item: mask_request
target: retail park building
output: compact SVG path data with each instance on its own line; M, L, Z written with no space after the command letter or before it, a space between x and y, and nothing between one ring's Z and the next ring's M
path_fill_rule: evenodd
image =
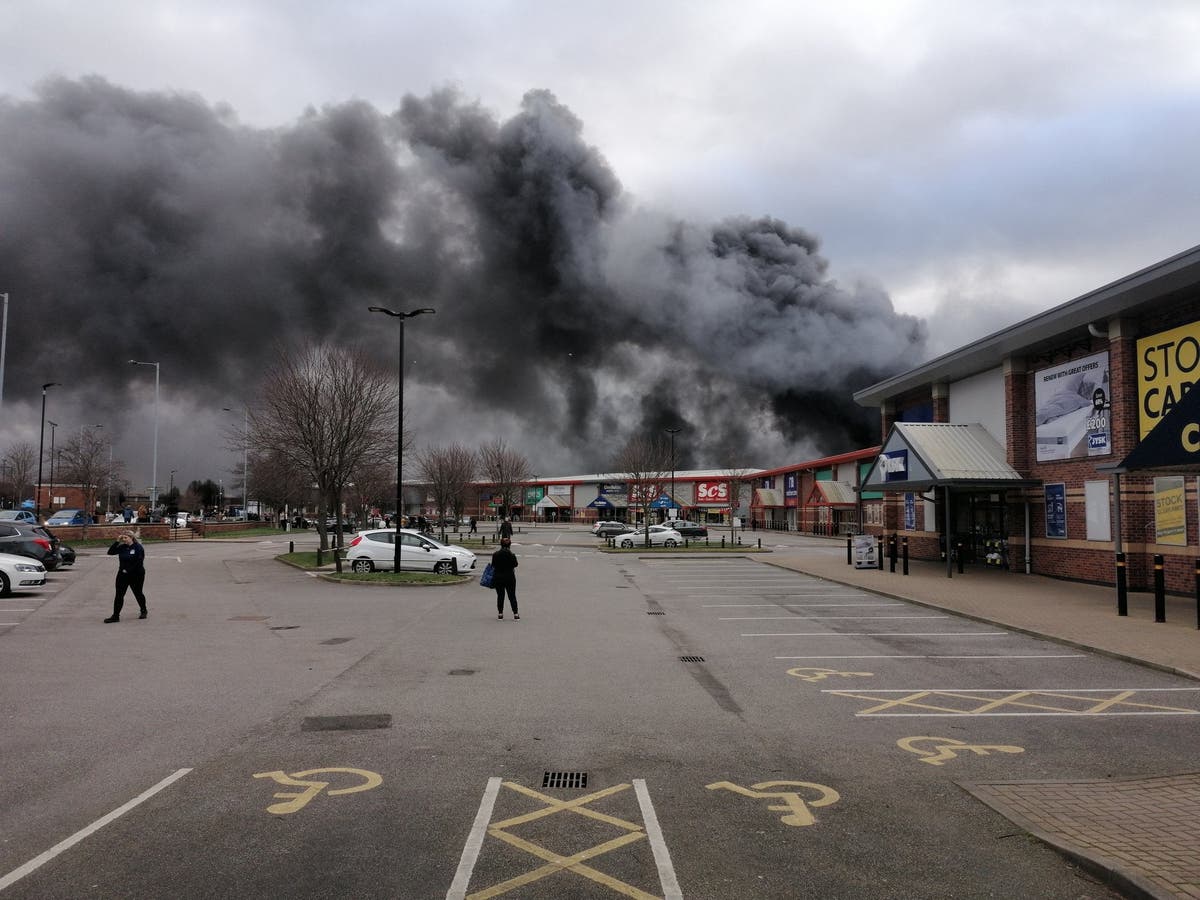
M968 563L1103 583L1114 582L1116 553L1124 553L1131 589L1148 589L1156 557L1161 557L1168 590L1192 591L1200 548L1200 392L1187 393L1200 376L1200 250L1198 246L853 394L857 404L880 409L881 445L768 470L742 470L740 480L725 470L675 472L673 496L685 515L709 521L747 514L756 526L838 535L855 531L906 538L914 558L943 559L946 535ZM628 518L630 499L619 474L537 479L527 490L526 502L541 518ZM665 482L650 505L669 512L671 489Z

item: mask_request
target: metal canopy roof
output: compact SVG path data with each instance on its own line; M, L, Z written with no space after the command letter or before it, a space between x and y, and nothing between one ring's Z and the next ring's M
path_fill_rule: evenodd
M862 406L879 407L888 399L932 383L958 380L1000 366L1008 356L1033 354L1061 343L1063 336L1076 331L1085 338L1088 324L1101 324L1110 319L1158 306L1171 297L1200 283L1200 246L1183 252L974 342L909 371L855 392L853 399Z
M1038 484L1037 480L1024 478L1006 462L1004 449L981 424L915 423L895 423L880 454L862 483L862 490L920 491L937 486L955 486L979 489L1002 489ZM889 461L891 470L885 471L884 460Z

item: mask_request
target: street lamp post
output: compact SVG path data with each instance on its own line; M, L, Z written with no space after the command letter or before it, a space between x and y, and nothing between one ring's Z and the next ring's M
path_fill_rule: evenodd
M248 471L248 406L244 407L243 444L243 512L245 521L249 523L248 487L247 489ZM225 407L223 410L233 412L232 408Z
M399 320L398 383L397 469L395 545L394 546L394 571L401 572L401 566L402 474L403 442L404 336L404 320L422 314L434 314L436 310L429 308L422 308L406 312L398 312L382 307L372 306L367 309L373 312L379 312Z
M170 470L170 479L169 494L173 495L174 491L174 476L177 470Z
M665 429L670 436L671 481L671 495L670 497L672 514L674 512L676 502L675 495L675 452L674 447L675 435L681 432L681 427L669 427Z
M46 396L49 388L55 386L61 386L61 383L43 383L42 390L42 403L38 461L38 476L37 489L35 497L35 517L40 523L40 498L42 486L42 472L44 449L44 434L45 422Z
M152 516L157 508L158 489L157 482L158 417L160 374L160 362L143 362L130 359L129 364L136 366L153 366L155 370L154 436L151 493L150 498Z
M46 421L51 427L50 470L50 477L49 492L50 506L53 507L53 490L55 483L55 461L56 457L55 448L55 436L58 423L51 421Z

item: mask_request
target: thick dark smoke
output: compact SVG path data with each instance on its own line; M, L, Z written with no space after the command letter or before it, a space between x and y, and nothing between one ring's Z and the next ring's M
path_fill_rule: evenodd
M395 324L365 311L368 305L436 307L437 316L413 320L406 330L406 412L419 444L456 440L473 444L498 434L524 449L538 472L604 471L629 433L678 425L677 466L772 465L862 446L878 439L876 419L854 406L850 392L923 358L924 323L897 313L881 289L834 284L812 234L772 218L732 218L714 225L684 222L636 208L599 152L583 142L581 122L548 91L531 91L516 114L505 121L449 90L406 99L390 115L358 102L313 111L279 130L253 130L199 97L131 92L99 79L47 81L31 101L0 101L0 290L12 294L4 398L6 415L16 402L35 411L42 381L65 382L59 399L83 421L130 428L133 401L144 405L146 373L125 364L131 358L161 361L165 396L178 413L174 428L203 427L211 410L252 400L276 338L363 341L384 364L395 365ZM181 446L212 435L175 435Z

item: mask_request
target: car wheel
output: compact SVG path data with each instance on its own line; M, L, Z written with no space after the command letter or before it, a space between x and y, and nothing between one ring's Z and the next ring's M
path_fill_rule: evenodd
M620 547L627 549L633 547L633 540L626 538L620 542Z
M450 574L456 574L453 560L441 560L434 565L434 572L441 575Z
M10 593L10 583L6 574L0 571L0 596L8 596Z
M367 558L360 558L353 560L351 567L353 572L360 573L369 573L374 570L374 566L371 560Z
M673 539L667 539L664 543L666 547L672 548L677 546L677 542Z

